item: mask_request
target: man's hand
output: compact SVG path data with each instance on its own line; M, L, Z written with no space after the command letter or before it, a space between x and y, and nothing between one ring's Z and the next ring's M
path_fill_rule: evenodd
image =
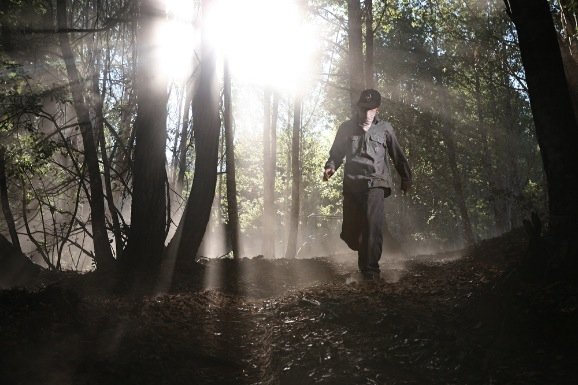
M328 181L331 176L335 173L335 170L331 168L327 168L324 170L323 177L323 181Z
M401 190L405 195L409 194L409 190L410 191L412 186L412 182L409 180L402 180L401 183Z

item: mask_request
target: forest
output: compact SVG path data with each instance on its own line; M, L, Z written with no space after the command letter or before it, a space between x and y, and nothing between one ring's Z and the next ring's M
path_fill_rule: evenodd
M565 0L1 0L0 9L0 383L15 384L298 384L564 384L576 379L578 238L578 153L573 147L578 135L578 0ZM394 174L392 193L386 199L381 281L369 283L355 280L356 256L340 238L343 215L343 169L324 182L323 169L339 125L356 114L359 95L366 88L381 92L379 118L391 123L412 169L413 188L404 194L399 176Z

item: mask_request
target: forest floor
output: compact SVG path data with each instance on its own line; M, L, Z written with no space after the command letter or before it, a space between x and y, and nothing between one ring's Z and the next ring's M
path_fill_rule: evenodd
M32 287L0 291L0 384L124 384L578 384L578 283L549 274L539 277L524 274L520 266L529 245L522 230L501 237L484 241L464 251L412 257L403 261L385 258L382 262L383 280L377 283L351 282L349 275L354 269L355 255L310 259L285 260L245 259L237 263L230 260L210 260L199 267L181 268L174 278L172 292L160 296L112 296L103 289L102 278L94 274L44 273Z

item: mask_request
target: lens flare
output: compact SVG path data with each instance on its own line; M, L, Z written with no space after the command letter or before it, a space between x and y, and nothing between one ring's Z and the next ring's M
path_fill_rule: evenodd
M307 83L311 70L311 64L316 48L315 30L311 24L307 23L302 11L295 0L251 0L247 1L229 0L219 0L207 13L209 36L220 56L229 60L233 76L240 81L266 86L270 86L281 90L296 91Z
M165 0L164 5L166 14L166 18L158 24L157 35L158 43L160 47L159 64L161 70L171 78L178 81L184 81L192 72L194 50L199 36L194 27L193 21L196 15L196 11L193 2L188 0Z

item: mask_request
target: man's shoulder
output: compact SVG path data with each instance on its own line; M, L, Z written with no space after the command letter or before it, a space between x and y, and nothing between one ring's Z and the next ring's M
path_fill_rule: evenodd
M357 128L357 124L355 120L351 119L350 119L341 123L339 127L339 131L348 135L352 134L356 129Z
M345 121L344 121L340 124L340 128L345 128L356 127L356 123L354 119L349 119Z
M375 132L380 132L386 134L393 132L393 128L390 122L384 120L380 120L375 124L374 129Z
M381 128L387 130L391 130L393 129L392 125L389 121L383 120L378 120L380 121L376 124Z

